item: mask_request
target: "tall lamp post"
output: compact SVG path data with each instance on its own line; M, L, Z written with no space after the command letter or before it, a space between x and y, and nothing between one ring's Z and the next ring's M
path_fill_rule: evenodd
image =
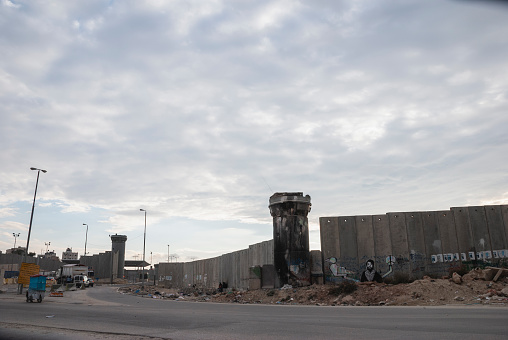
M143 211L145 216L144 236L143 251L143 260L142 279L142 290L144 290L144 285L145 277L144 273L145 269L144 262L145 264L145 254L146 236L146 215L147 213L145 209L140 209L140 211Z
M12 235L13 235L15 239L14 244L13 251L16 251L16 243L17 237L21 236L20 235L20 233L12 233ZM10 269L12 272L13 268L13 258L15 257L11 257L11 269Z
M15 252L16 248L15 250L16 247L16 240L18 236L19 238L20 234L21 233L12 233L15 239L14 243L14 247L13 248Z
M86 225L86 232L85 243L85 247L84 256L86 256L87 252L86 253L87 243L87 238L88 228L88 224L83 223L83 225Z
M168 243L168 261L167 261L169 264L170 260L169 262L170 256L170 246Z
M40 172L46 173L47 171L48 170L38 169L40 168L31 167L30 170L34 170L37 171L37 177L34 196L32 209L31 211L31 215L30 219L29 228L27 239L27 243L24 255L24 261L22 262L26 262L26 258L29 250L29 246L31 231L33 219L35 202L36 198L38 183ZM19 286L18 284L19 290L19 294L22 294L23 285L21 283Z

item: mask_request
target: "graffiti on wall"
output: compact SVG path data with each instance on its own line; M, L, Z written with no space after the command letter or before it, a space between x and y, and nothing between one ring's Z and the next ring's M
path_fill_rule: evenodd
M374 266L374 262L371 258L365 264L366 268L362 273L360 280L362 282L375 282L373 281L380 283L382 282L382 278L380 274L375 270Z
M476 252L472 251L467 253L457 253L437 254L431 255L431 263L455 262L460 261L471 261L475 260L484 261L490 261L491 259L508 258L508 250L504 249L505 250L484 251Z
M353 272L348 270L344 267L341 267L339 263L338 262L336 257L331 257L327 259L326 258L325 262L329 263L329 268L331 272L334 277L340 277L345 278L349 275L353 275L355 273Z

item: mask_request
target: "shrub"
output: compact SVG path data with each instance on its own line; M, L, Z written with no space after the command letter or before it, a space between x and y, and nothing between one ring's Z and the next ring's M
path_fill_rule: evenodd
M351 281L344 281L339 284L329 289L328 294L331 295L337 296L343 294L350 294L356 291L357 287L355 283Z
M384 282L388 284L395 284L393 285L405 283L410 283L414 281L414 279L411 279L409 275L404 273L399 273L401 272L393 274L393 277L387 278L384 279Z

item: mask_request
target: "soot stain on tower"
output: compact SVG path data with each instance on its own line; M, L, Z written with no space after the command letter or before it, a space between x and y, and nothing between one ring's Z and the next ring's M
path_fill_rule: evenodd
M296 192L292 193L276 193L271 196L269 200L269 207L273 220L274 258L274 265L277 279L276 286L281 287L286 284L290 284L294 286L303 286L310 285L311 271L310 265L309 236L308 220L307 216L311 209L311 199L309 195L303 196L302 192Z

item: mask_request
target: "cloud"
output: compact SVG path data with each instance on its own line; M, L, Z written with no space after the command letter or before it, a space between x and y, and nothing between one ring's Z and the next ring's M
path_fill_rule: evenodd
M217 229L216 222L235 223L243 231L228 230L228 234L239 234L247 239L272 222L267 206L272 191L302 191L312 196L313 209L309 217L313 231L318 230L318 217L324 215L381 213L398 210L445 209L450 206L506 201L506 162L499 155L506 154L507 99L506 12L497 7L453 1L441 2L439 6L425 2L320 1L310 4L287 1L235 2L228 1L112 2L90 1L86 3L57 2L51 8L39 2L1 2L0 27L5 34L0 47L5 52L0 61L0 142L3 147L0 157L0 223L25 219L26 210L16 204L31 202L36 178L32 165L49 170L39 178L37 215L49 225L80 225L85 218L101 226L102 245L112 231L137 234L141 230L139 208L148 209L153 224L164 225L186 218L203 228ZM269 227L261 233L271 239ZM211 239L216 234L202 233Z

